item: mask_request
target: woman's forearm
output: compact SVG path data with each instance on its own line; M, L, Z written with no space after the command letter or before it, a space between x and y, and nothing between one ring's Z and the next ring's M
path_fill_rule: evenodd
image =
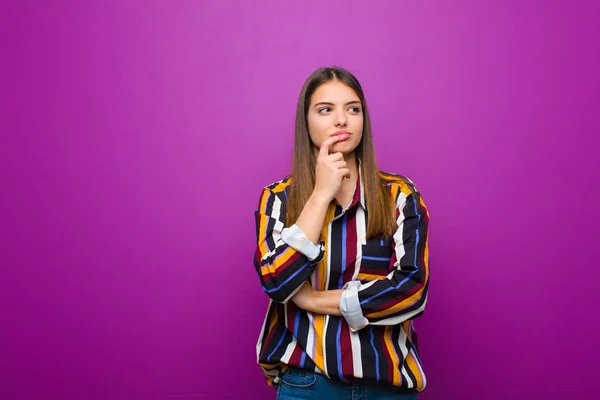
M339 304L343 290L334 290L318 291L314 290L308 282L305 282L301 289L295 294L292 300L299 307L305 310L313 313L338 316L342 316Z
M318 244L326 214L330 202L327 198L316 193L313 193L308 200L296 222L296 224L313 244Z

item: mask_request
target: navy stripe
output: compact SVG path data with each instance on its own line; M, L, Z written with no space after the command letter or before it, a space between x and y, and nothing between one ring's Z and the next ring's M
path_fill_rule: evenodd
M267 361L271 361L271 358L273 355L277 350L280 346L283 341L283 340L285 336L285 330L284 330L282 335L279 341L271 353L267 357Z
M360 257L365 260L382 261L390 261L391 259L391 257L379 257L365 256Z
M378 381L380 381L379 362L379 356L376 348L374 344L374 342L373 329L371 325L369 328L370 332L370 343L373 349L375 356L376 379Z
M304 265L278 286L270 289L265 289L263 290L267 293L271 293L280 290L281 287L287 283L301 272L308 266L310 265L310 262L306 262Z

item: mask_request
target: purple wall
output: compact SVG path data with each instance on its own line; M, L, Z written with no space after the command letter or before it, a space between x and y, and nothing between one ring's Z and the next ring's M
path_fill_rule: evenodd
M318 66L336 64L352 70L363 83L372 112L376 146L381 168L410 176L419 186L430 209L432 279L428 309L417 325L429 386L421 399L596 399L600 351L598 237L600 103L598 1L368 1L216 1L14 1L0 5L1 76L0 365L0 399L195 399L274 398L255 363L255 345L267 303L252 264L255 236L253 215L261 187L286 175L292 150L294 107L302 82Z

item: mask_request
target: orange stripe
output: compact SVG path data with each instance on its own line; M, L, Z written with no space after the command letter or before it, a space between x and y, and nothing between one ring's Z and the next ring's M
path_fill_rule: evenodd
M288 261L290 257L297 253L292 247L288 247L285 251L278 256L272 264L268 264L261 267L261 272L262 276L270 274L275 273L279 267Z
M421 296L423 292L423 288L422 288L413 295L399 303L398 303L391 307L387 309L372 313L369 313L367 316L370 318L375 318L384 317L394 313L408 307L418 301Z
M393 372L393 384L397 386L401 386L400 385L399 358L397 354L393 345L392 332L392 327L386 325L384 335L384 341L388 351L392 360Z
M384 275L378 275L370 274L359 272L360 273L356 277L360 280L367 280L369 281L386 279L386 276Z
M328 239L328 230L329 222L334 218L335 214L335 204L331 203L328 208L326 214L325 220L322 228L320 241L321 240L325 243L324 254L322 259L316 267L315 275L316 275L318 280L316 289L321 291L326 290L325 286L327 275L328 245L327 247Z
M261 257L263 257L268 251L266 241L266 230L268 223L269 218L265 215L265 211L267 202L269 196L266 191L265 191L261 200L259 211L260 217L260 223L259 236L260 244L259 249L260 247Z
M411 349L410 349L407 355L406 361L409 368L415 377L417 381L416 384L416 389L421 389L423 385L423 382L420 369L414 358L412 354L413 350Z
M275 187L271 189L273 193L278 193L284 191L287 186L288 186L290 182L289 180L286 182L279 182Z
M313 314L315 320L314 324L315 340L315 353L313 361L322 371L326 371L324 363L323 338L324 340L324 315L320 314Z
M400 191L407 196L413 193L415 193L405 184L403 183L399 185L399 187Z
M271 332L277 321L278 317L278 313L277 308L274 308L272 316L270 321L269 322L269 328L268 332Z

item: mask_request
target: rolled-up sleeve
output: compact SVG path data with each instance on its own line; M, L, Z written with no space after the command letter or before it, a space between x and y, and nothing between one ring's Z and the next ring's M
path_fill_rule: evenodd
M340 308L350 327L354 331L361 329L368 324L379 325L394 325L416 317L422 314L426 305L429 282L429 262L428 235L429 213L419 192L415 190L409 193L399 191L396 198L397 229L393 237L394 242L393 269L385 278L347 287L342 294Z
M261 195L258 208L255 213L257 237L257 244L254 257L254 263L264 291L275 301L285 303L296 293L312 273L316 264L322 260L324 254L323 243L316 245L308 240L305 234L295 225L285 229L285 213L284 206L285 196L281 193L275 193L266 187Z

